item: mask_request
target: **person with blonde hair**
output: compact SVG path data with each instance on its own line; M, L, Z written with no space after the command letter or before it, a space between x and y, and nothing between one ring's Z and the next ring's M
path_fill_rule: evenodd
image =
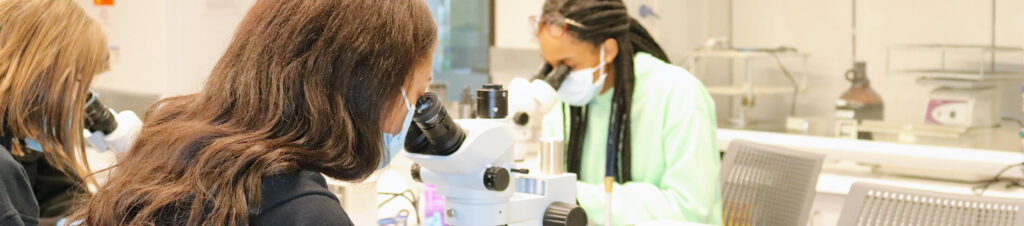
M84 181L88 181L88 165L84 158L84 110L90 85L95 75L109 69L106 38L98 24L92 19L73 0L0 0L0 225L52 225L67 215L75 196L86 193Z

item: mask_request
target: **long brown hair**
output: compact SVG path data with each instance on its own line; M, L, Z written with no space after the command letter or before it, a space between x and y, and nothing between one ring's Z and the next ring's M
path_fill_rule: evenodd
M362 180L376 169L382 157L381 120L400 97L400 89L412 73L414 63L429 55L436 38L436 26L425 3L420 0L260 0L251 9L239 26L229 47L211 73L204 89L199 94L166 99L156 104L147 115L145 125L131 152L111 171L110 180L72 216L88 225L154 224L225 225L247 224L260 208L261 177L305 170L316 171L341 180Z
M11 142L11 153L22 156L27 150L20 140L32 139L40 143L47 160L59 170L81 181L81 177L87 174L88 165L84 158L84 140L83 135L85 98L94 75L107 70L109 65L106 38L99 26L72 0L0 0L0 137L8 137L13 139L2 143Z

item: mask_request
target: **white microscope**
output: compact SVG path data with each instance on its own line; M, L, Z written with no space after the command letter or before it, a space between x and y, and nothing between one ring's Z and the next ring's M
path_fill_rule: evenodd
M520 161L536 150L531 150L530 147L539 147L543 139L538 132L541 130L543 115L549 112L558 100L558 95L555 87L559 87L571 70L568 66L560 66L556 68L548 68L531 80L523 78L516 78L511 81L508 87L509 92L508 101L508 111L514 124L512 128L516 137L515 158Z
M100 152L111 150L117 153L124 153L128 152L133 144L142 128L143 124L137 115L132 111L128 110L118 113L102 104L95 93L90 92L86 106L85 128L86 130L85 137L89 144Z
M412 169L412 176L416 181L436 185L439 194L445 197L446 202L445 221L452 225L587 225L586 213L576 205L576 175L571 173L529 172L529 170L514 168L514 145L518 139L513 129L517 124L506 118L508 110L508 92L499 85L484 85L483 89L477 90L477 119L454 120L446 111L440 98L434 93L428 93L418 100L412 126L406 140L406 156L416 163Z

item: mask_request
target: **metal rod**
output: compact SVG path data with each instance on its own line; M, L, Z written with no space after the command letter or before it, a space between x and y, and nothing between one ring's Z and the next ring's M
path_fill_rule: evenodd
M747 94L745 103L742 105L746 105L742 107L741 112L742 124L744 128L748 125L749 120L747 115L748 111L754 107L754 83L752 71L751 61L750 57L745 60L746 74Z
M729 0L727 13L728 17L727 32L727 39L726 41L727 49L734 49L733 24L734 24L733 9L733 0ZM730 85L734 85L735 69L735 59L731 58L727 58L728 64L728 70L730 81ZM743 113L742 102L742 98L740 98L740 107L739 111L741 111L739 117L741 118L745 117ZM732 97L729 101L734 101ZM735 107L735 104L730 105Z
M856 44L857 36L856 9L857 9L856 4L857 0L851 0L851 7L852 11L851 16L852 17L851 22L852 20L851 26L852 24L851 31L851 40L852 56L851 61L852 64L856 64L857 58L857 53Z
M997 11L996 4L997 0L992 0L992 6L991 33L992 31L991 38L991 71L994 73L996 70L996 27Z
M946 51L944 48L941 52L941 71L946 71Z
M889 78L889 74L892 69L891 68L891 52L892 48L891 47L887 47L886 50L886 64L885 77Z
M985 78L984 57L985 57L984 54L981 54L979 66L980 66L979 70L979 74L978 79L980 80L984 78ZM993 62L994 64L994 61ZM994 71L994 68L993 69Z
M712 15L714 15L715 8L713 8L714 4L712 4L713 0L705 0L705 7L707 15L706 20L705 37L709 38L713 38L714 36L712 30L716 18Z
M800 90L803 91L807 89L808 88L807 83L808 80L807 75L808 67L807 65L809 56L805 55L803 58L803 67L801 73L802 80Z
M745 60L745 65L746 69L745 71L746 77L747 91L747 95L748 101L753 99L754 91L754 80L752 72L751 60L749 58Z
M729 20L727 34L727 47L730 49L734 48L733 35L734 18L733 15L734 8L733 7L733 0L729 0L728 5L728 14Z

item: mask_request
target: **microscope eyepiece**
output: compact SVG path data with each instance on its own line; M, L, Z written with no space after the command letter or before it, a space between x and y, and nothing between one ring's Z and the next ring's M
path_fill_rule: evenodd
M571 71L571 68L563 64L556 67L551 68L551 69L547 74L543 76L544 81L551 85L555 90L559 89L564 81L568 76Z
M465 131L455 123L454 119L447 112L444 107L443 101L434 92L428 92L417 100L413 121L406 138L406 143L405 147L408 152L412 153L445 156L452 154L460 148L466 137Z
M100 101L95 93L91 92L87 94L87 101L85 112L85 129L95 132L98 131L108 135L118 128L118 123L113 113L104 105Z

